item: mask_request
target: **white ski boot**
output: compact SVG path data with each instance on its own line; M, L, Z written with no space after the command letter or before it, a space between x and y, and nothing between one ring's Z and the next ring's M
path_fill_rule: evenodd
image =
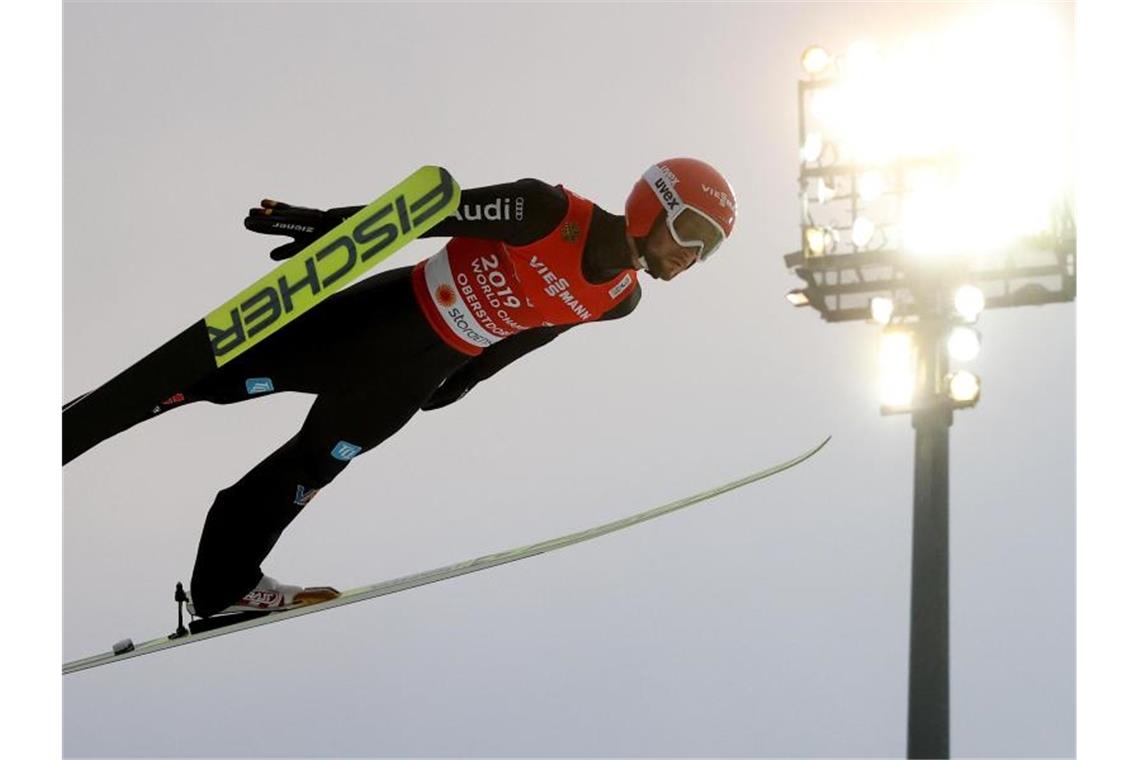
M336 589L329 587L303 587L281 583L264 574L258 584L235 603L217 613L218 615L245 612L267 612L287 610L306 605L320 603L337 597L341 594ZM187 602L187 609L191 615L196 615L192 599Z

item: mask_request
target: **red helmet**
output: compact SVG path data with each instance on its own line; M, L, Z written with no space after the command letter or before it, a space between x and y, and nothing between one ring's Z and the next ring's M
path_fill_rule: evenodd
M677 242L682 245L702 244L701 259L707 258L732 231L734 225L736 200L732 187L718 171L708 164L693 158L672 158L652 165L636 183L626 200L625 211L627 229L633 237L640 238L647 235L658 218L664 213L670 231ZM693 220L693 215L683 212L693 212L711 226L712 231L695 239L694 227L709 227L703 222L685 224L684 215ZM688 228L688 233L680 232Z

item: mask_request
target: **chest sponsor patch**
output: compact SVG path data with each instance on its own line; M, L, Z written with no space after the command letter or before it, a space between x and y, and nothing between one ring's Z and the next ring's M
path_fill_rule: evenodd
M512 332L509 315L505 309L507 300L514 306L518 305L518 298L508 294L508 284L504 275L497 270L488 272L484 267L462 268L453 274L447 247L427 260L423 271L426 284L442 319L453 334L468 344L480 348L486 348ZM477 261L488 261L485 256Z

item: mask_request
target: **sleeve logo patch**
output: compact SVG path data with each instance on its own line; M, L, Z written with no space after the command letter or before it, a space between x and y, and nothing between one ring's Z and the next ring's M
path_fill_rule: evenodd
M628 271L619 282L609 290L609 295L612 300L616 299L629 288L633 281L632 276Z
M271 379L267 377L261 378L250 378L246 379L245 383L247 394L252 395L271 392L275 389Z
M362 447L356 445L342 440L335 445L330 453L332 457L340 461L349 461L362 451Z

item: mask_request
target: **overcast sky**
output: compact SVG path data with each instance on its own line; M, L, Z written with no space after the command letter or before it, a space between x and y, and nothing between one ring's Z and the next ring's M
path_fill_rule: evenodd
M905 753L913 430L905 417L880 417L875 388L876 329L862 324L830 325L782 300L796 282L781 257L798 246L796 104L799 53L812 42L839 47L863 35L889 40L943 27L977 6L921 4L384 5L380 4L68 4L65 9L64 393L68 399L101 383L269 269L269 242L242 229L241 217L264 196L320 207L368 202L422 163L445 165L465 187L533 176L569 187L615 212L645 166L669 155L696 155L722 168L740 198L738 230L716 259L671 283L649 282L633 318L574 330L446 409L420 415L394 439L358 460L294 522L264 567L285 582L351 588L589 527L737 478L834 436L829 448L799 469L685 512L571 549L425 588L67 677L64 682L64 751L71 756L633 755L886 756ZM989 312L981 318L983 403L956 416L951 435L952 748L956 755L1068 756L1074 749L1074 305ZM214 496L296 431L311 399L284 393L231 407L195 405L136 428L91 451L64 469L64 659L92 654L127 636L139 641L174 629L173 582L188 580L203 518ZM386 266L408 265L436 251L441 241L415 242ZM1072 9L1054 6L1070 27Z

